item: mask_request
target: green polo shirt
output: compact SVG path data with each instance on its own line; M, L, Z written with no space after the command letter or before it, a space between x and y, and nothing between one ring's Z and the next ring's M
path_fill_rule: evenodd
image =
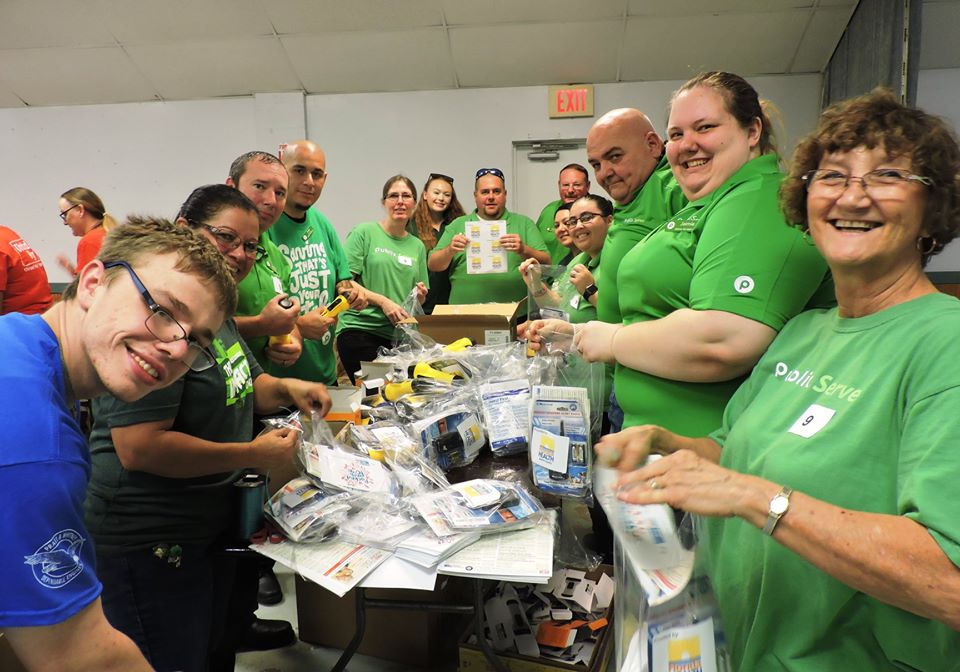
M523 258L514 252L507 252L507 268L503 273L471 274L467 273L467 257L465 252L459 252L454 255L449 267L451 287L449 304L466 304L519 301L527 295L527 288L518 270ZM536 250L546 252L547 248L533 221L528 217L505 210L502 216L498 219L506 222L506 233L520 235L524 244ZM483 221L474 209L473 213L459 217L449 224L431 254L449 246L454 235L465 233L465 224L469 221Z
M597 308L597 316L599 320L610 323L618 323L622 321L619 307L617 274L621 261L628 252L651 231L670 217L687 203L675 180L666 159L662 158L654 171L630 203L623 206L615 206L613 220L604 243L601 263L594 278L599 289Z
M536 226L542 237L547 247L547 251L550 253L552 264L556 265L571 252L556 239L554 227L555 216L559 207L563 202L560 200L556 200L547 204L542 210L536 222Z

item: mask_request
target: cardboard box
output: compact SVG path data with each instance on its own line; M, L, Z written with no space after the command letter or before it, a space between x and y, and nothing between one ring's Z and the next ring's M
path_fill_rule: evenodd
M614 643L613 605L612 601L605 614L608 623L598 641L588 666L570 664L541 657L537 658L506 652L497 654L497 658L512 672L603 672L607 667ZM462 636L459 645L459 672L495 672L478 644L468 642L475 630L472 622ZM595 570L586 572L586 578L597 580L602 573L613 578L613 567L609 565L602 565Z
M516 303L496 303L449 305L436 305L432 315L426 315L415 318L419 331L441 344L448 344L464 337L469 337L478 345L506 344L516 339L516 327L519 319L526 316L526 299Z
M360 407L362 399L362 392L359 388L351 386L339 387L327 387L332 401L331 409L324 418L328 423L341 422L345 423L352 422L359 424L361 418Z
M434 669L452 669L457 662L457 638L471 617L466 615L412 610L367 608L366 613L366 627L359 653L418 667ZM300 640L313 644L341 649L347 646L355 632L356 612L355 590L340 598L324 588L296 576L296 593ZM473 604L470 579L439 576L436 591L397 589L366 589L367 599L375 599L454 604Z

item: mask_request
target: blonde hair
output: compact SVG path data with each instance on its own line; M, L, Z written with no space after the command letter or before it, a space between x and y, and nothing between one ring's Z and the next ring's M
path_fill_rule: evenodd
M112 216L108 214L102 201L96 193L89 189L82 187L74 187L61 194L61 197L72 205L82 205L85 211L91 214L96 219L100 220L102 226L107 233L116 226L117 222Z

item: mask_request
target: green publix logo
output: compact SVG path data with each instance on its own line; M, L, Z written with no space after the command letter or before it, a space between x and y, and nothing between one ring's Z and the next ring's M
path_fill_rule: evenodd
M812 370L807 369L802 371L796 368L792 369L786 362L777 362L774 368L774 377L803 388L809 388L826 396L848 401L852 403L862 395L863 389L836 381L834 376L827 374L819 376Z

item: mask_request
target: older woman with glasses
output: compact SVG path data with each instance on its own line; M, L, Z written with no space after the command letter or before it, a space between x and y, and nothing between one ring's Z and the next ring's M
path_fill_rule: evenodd
M234 319L227 320L206 348L192 341L190 370L182 380L130 404L108 395L93 402L95 422L90 440L92 474L85 504L85 522L96 543L97 569L104 587L101 601L110 624L133 639L156 669L206 670L210 650L225 637L237 639L246 623L226 628L225 621L238 610L229 606L234 564L217 555L218 549L233 542L239 514L234 484L243 468L271 469L291 462L296 439L292 432L271 430L251 441L255 411L263 415L286 405L325 412L330 402L325 386L289 378L280 379L263 373L239 334ZM210 185L196 189L182 206L176 222L198 232L220 251L238 281L243 278L252 266L259 233L257 208L240 192L225 185ZM183 332L164 311L154 311L146 327L161 340ZM161 364L131 351L129 364L148 378L161 374ZM150 291L165 302L178 302L160 286ZM149 302L146 290L131 271L135 283ZM224 646L232 657L233 645Z
M342 363L352 383L361 361L375 360L380 347L392 347L395 325L410 316L402 305L415 288L417 300L422 304L428 292L428 277L426 263L426 249L421 241L406 229L416 201L416 189L411 180L403 175L394 175L383 184L381 202L386 215L378 222L365 222L357 225L348 235L345 246L350 270L355 280L367 290L369 305L363 311L348 311L339 318L336 346Z
M737 670L957 670L960 645L960 507L954 494L960 474L960 343L960 301L939 292L922 270L925 263L960 232L960 146L942 120L902 105L890 91L879 91L829 107L813 134L799 143L781 198L787 218L811 237L833 271L838 307L805 312L788 323L726 408L722 427L708 438L689 439L658 427L637 427L605 439L596 449L603 460L619 463L624 499L643 504L662 502L708 517L704 537L707 559ZM668 456L635 471L650 451Z
M450 222L464 214L464 210L458 199L454 185L454 178L440 173L430 173L419 200L407 225L408 232L418 237L423 243L428 253L436 247L437 242ZM448 271L428 272L430 291L423 305L424 313L432 313L434 305L448 303L450 291Z

